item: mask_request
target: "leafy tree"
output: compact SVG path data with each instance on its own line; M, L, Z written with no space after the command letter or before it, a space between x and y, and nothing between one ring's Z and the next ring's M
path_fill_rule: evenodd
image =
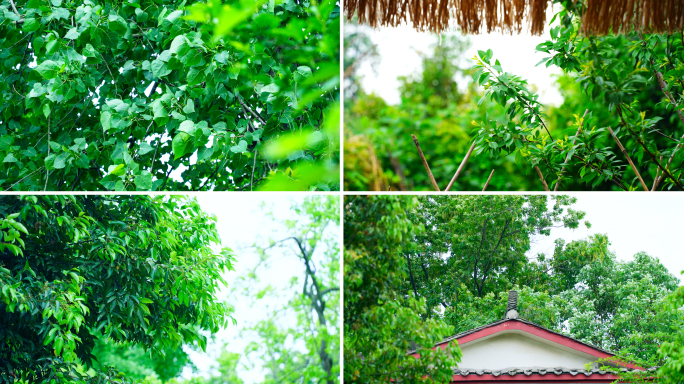
M550 39L537 47L537 51L552 55L539 62L559 67L576 81L591 102L574 111L576 122L569 133L563 137L550 131L547 118L536 94L529 91L525 80L504 71L499 60L492 61L493 51L479 51L474 79L485 87L487 99L496 102L507 109L508 121L501 123L490 119L486 113L478 124L479 128L474 142L478 153L487 152L493 157L515 153L517 159L536 169L546 189L573 185L579 180L591 188L610 183L613 189L632 190L684 189L680 180L682 163L681 140L678 136L684 117L679 110L684 89L681 77L684 70L682 55L684 44L676 43L679 37L666 34L648 34L643 31L613 31L616 35L594 36L584 34L579 18L586 10L585 3L557 0L565 8L554 16L560 24L550 29ZM615 144L606 147L606 138Z
M456 343L451 343L444 349L430 350L436 342L451 334L453 329L438 319L421 319L420 314L425 312L426 304L424 299L419 299L411 294L401 294L398 288L406 276L402 251L415 232L422 229L409 220L408 213L417 202L415 197L374 195L370 196L345 196L344 219L344 246L345 258L344 281L344 338L345 382L378 383L393 380L411 383L426 382L448 382L452 376L452 369L460 360L461 352ZM419 360L407 354L408 350L419 349L421 356Z
M514 285L535 284L543 274L528 262L526 255L534 235L549 236L552 227L577 228L586 213L571 208L577 199L566 196L492 195L486 196L458 195L454 196L419 196L419 205L407 215L413 224L425 227L425 231L415 235L412 246L404 248L403 255L406 262L406 278L401 288L405 295L411 292L417 297L426 297L428 310L423 314L428 317L462 302L464 290L477 297L481 298L490 293L497 294L510 288Z
M130 343L159 354L188 342L205 348L207 331L213 333L230 322L229 307L216 301L215 292L224 282L222 272L232 269L235 254L227 247L216 253L212 245L220 244L214 218L204 213L194 199L174 196L165 197L100 195L76 196L53 195L49 196L0 196L2 241L0 250L0 381L6 383L18 381L39 382L67 382L71 381L116 382L124 380L109 369L90 378L77 370L77 364L93 368L95 344L100 337L115 343Z
M340 264L339 231L340 215L339 198L335 196L307 197L301 204L291 206L293 219L286 220L282 223L290 236L283 239L269 239L269 246L255 245L260 257L258 265L248 275L244 287L258 293L255 298L274 297L280 302L267 318L250 327L246 332L257 336L257 341L251 343L245 351L250 360L260 361L267 372L263 383L338 383L340 375L339 353L340 349L339 311L340 290L339 283ZM289 257L301 266L301 273L290 280L289 290L284 297L269 285L261 290L256 289L260 269L277 257ZM287 315L296 316L296 322L286 328L277 319ZM290 337L294 344L283 342Z
M676 383L684 381L684 327L680 327L673 331L671 339L662 343L658 349L658 355L664 362L658 372L662 380L668 383ZM667 299L666 303L667 307L671 314L681 317L682 308L684 308L684 287L678 287Z
M340 263L339 231L340 215L339 198L335 196L314 196L305 198L301 203L292 204L290 218L279 223L289 236L284 238L269 238L255 242L254 247L258 255L257 263L237 279L231 291L231 301L237 299L247 301L264 314L257 322L245 325L240 331L241 337L252 340L241 354L230 352L226 344L217 362L218 374L208 378L196 377L179 383L197 384L242 383L237 368L260 371L264 374L262 383L299 383L303 384L324 383L338 383L340 375L339 283ZM293 276L285 288L263 278L275 263L282 260L299 265L300 272ZM273 217L268 205L263 205L264 212L274 220L281 221Z
M93 352L95 359L93 366L94 370L102 370L109 366L115 367L129 378L133 380L140 380L157 378L163 382L167 382L171 379L178 376L186 366L193 366L186 352L181 348L165 348L161 354L151 354L142 347L129 343L117 344L101 339L96 340Z
M462 56L469 46L467 39L459 35L445 35L439 44L435 43L429 48L431 53L422 55L422 70L420 74L399 78L401 101L397 106L388 105L382 98L364 92L354 70L359 67L358 62L369 60L369 56L358 54L355 62L349 63L351 79L360 84L349 85L358 90L348 98L345 90L345 181L347 190L387 190L388 186L393 190L433 190L411 135L416 135L440 189L444 189L453 176L466 153L472 139L471 130L472 122L487 111L494 118L505 121L504 109L492 102L477 104L483 93L473 84L465 87L465 91L459 89L458 79L471 76L473 72L463 68ZM517 164L512 156L508 158L494 159L483 158L469 164L452 188L462 190L481 190L492 170L496 170L487 190L528 190L537 185L536 176ZM361 31L345 36L351 46L345 50L353 52L367 49ZM378 165L364 166L375 157ZM374 170L379 168L383 174L379 175Z
M244 0L211 0L185 8L186 2L168 0L128 2L54 0L3 0L0 4L0 58L4 59L0 72L0 114L0 185L7 190L233 190L262 188L337 189L338 137L333 119L340 114L336 105L339 82L339 6L333 1L312 2ZM263 181L273 179L275 184L269 186Z
M625 356L640 361L650 361L651 365L660 365L665 361L656 359L658 346L663 342L670 339L684 324L684 314L671 312L664 309L666 297L678 287L679 280L669 272L657 259L642 252L634 255L634 259L626 262L617 261L613 254L609 253L603 258L587 265L580 270L575 287L560 293L562 300L557 304L562 319L567 319L567 332L572 336L602 348L618 352Z

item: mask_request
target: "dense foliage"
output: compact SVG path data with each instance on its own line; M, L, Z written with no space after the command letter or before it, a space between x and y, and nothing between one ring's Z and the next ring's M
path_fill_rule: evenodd
M550 40L537 46L537 50L552 55L539 62L557 66L572 76L590 100L602 103L590 109L573 111L577 116L576 131L563 137L554 136L547 128L544 114L535 94L527 90L525 81L504 71L498 60L492 62L492 51L478 51L475 79L485 87L487 98L507 108L508 121L500 125L485 116L478 124L479 128L476 139L478 152L488 152L492 155L515 153L518 159L541 168L551 188L567 179L581 179L589 188L604 183L613 183L618 189L633 190L684 189L680 180L683 156L679 151L683 137L679 138L684 119L679 109L684 90L681 79L684 68L682 57L684 50L684 37L635 31L625 35L587 36L580 32L580 15L586 10L583 2L558 1L565 9L554 16L561 22L550 30ZM653 110L651 101L642 102L647 90L660 87L655 97L660 110ZM617 149L603 145L606 136L617 144ZM592 114L598 115L604 119L591 119ZM575 174L564 173L573 170Z
M213 0L186 8L186 1L150 0L135 1L3 0L0 4L0 95L0 185L7 190L209 190L338 188L339 126L338 89L339 79L339 7L335 1L293 1Z
M681 80L684 69L684 40L681 34L650 34L645 31L636 31L618 35L588 36L581 32L580 16L585 10L586 2L555 0L564 9L553 17L547 41L537 46L537 52L550 54L537 65L555 66L564 71L557 84L565 100L558 108L544 106L526 80L505 71L506 59L483 47L477 52L474 69L465 73L471 79L469 96L478 96L479 101L459 102L459 94L440 92L441 82L431 82L430 65L436 65L450 85L455 83L454 74L439 56L423 62L423 93L440 94L440 106L435 110L430 99L422 98L410 102L404 93L399 108L388 108L376 98L368 98L359 91L359 100L350 105L349 128L354 134L366 134L381 161L388 182L396 184L405 177L407 189L431 189L430 183L410 139L410 134L416 133L439 185L444 188L472 142L476 144L474 154L454 187L460 189L480 189L492 169L497 169L510 160L518 165L494 173L491 189L522 190L539 190L543 188L563 190L597 189L610 190L660 190L683 189L681 177L684 116L681 111L684 84ZM345 181L354 189L369 189L373 187L367 180L375 177L362 169ZM364 160L364 146L356 146L348 157L354 159L354 151ZM382 107L366 113L361 107L369 102ZM520 175L527 175L531 184L520 184ZM438 135L441 140L432 140L432 135ZM370 127L364 132L357 127ZM408 118L404 123L399 116Z
M431 190L431 184L411 136L416 135L433 174L440 188L444 189L458 167L472 141L471 122L488 111L490 115L505 118L504 109L492 102L477 104L483 93L473 84L464 87L461 78L470 77L474 72L463 68L466 64L462 58L469 44L462 36L446 35L422 56L422 73L399 79L401 102L395 106L387 104L382 98L365 92L356 70L361 66L357 61L365 62L372 59L370 43L364 41L369 38L363 26L347 25L345 29L345 60L346 70L345 105L345 190ZM451 189L458 190L481 190L492 170L497 169L487 190L533 190L539 181L511 156L497 159L479 158L469 164Z
M394 380L410 383L435 382L446 382L452 377L452 369L460 360L461 352L456 343L451 343L444 349L431 350L435 343L452 333L453 328L439 319L423 319L419 316L426 311L426 301L411 295L403 295L397 290L406 276L402 251L408 246L413 235L421 230L420 226L412 224L407 214L416 204L415 197L385 196L346 196L344 211L344 250L345 258L344 281L344 376L346 382L365 383L383 383ZM407 354L409 350L420 349L421 357L417 359Z
M78 366L95 367L94 348L100 339L113 343L134 344L153 354L159 355L188 343L205 348L207 335L230 323L229 307L216 301L215 292L224 282L222 274L233 267L234 255L227 247L217 254L212 247L220 242L213 218L202 212L196 201L184 197L112 196L1 196L0 203L2 241L0 247L0 382L68 382L72 381L119 382L125 379L110 370L94 371L84 376Z
M487 195L483 196L458 195L454 196L419 196L419 205L407 215L413 224L423 226L426 230L412 237L412 246L404 249L406 279L401 289L405 295L411 292L417 297L425 297L427 301L426 317L430 317L437 305L448 309L460 301L460 287L465 286L473 295L481 297L490 292L500 292L506 290L513 284L526 285L536 279L535 272L527 262L526 252L530 249L532 236L548 236L552 227L577 228L586 213L571 209L577 198L562 196Z

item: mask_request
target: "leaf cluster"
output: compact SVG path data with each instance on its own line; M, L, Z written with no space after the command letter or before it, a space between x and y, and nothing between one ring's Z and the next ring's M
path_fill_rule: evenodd
M207 339L206 332L213 333L230 322L230 308L216 301L215 292L224 283L222 272L233 269L234 253L226 247L218 254L212 246L220 243L213 218L202 212L196 201L181 197L117 196L5 196L0 198L0 211L4 215L2 233L5 245L0 254L0 337L3 347L0 351L0 378L8 383L20 377L30 381L69 380L78 378L77 364L93 367L93 350L98 337L117 343L131 343L158 354L193 342L204 349ZM22 235L16 237L17 227Z

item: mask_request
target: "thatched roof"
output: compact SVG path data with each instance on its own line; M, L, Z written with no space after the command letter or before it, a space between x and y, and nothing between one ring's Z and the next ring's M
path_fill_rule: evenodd
M496 32L518 34L522 32L523 21L526 20L532 35L541 35L546 25L546 11L551 0L344 0L345 11L349 20L358 12L359 22L373 27L382 26L396 26L407 23L412 25L417 31L428 31L439 33L455 26L459 27L464 34L474 34ZM622 33L636 29L641 31L659 33L663 32L672 33L683 30L684 24L684 0L575 0L585 6L582 18L582 32L592 35L604 35L610 33Z

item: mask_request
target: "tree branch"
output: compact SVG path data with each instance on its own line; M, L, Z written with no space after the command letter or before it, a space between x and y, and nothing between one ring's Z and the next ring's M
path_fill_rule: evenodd
M589 110L587 109L586 109L582 118L580 122L580 124L574 138L572 142L572 146L574 146L576 142L577 138L577 137L581 132L583 127L583 123L586 116ZM565 164L561 169L560 173L553 191L557 191L560 184L560 181L562 177L562 175L566 167L565 168ZM565 163L567 164L571 157L570 151L566 156Z
M672 176L668 170L663 167L657 159L655 155L647 148L645 144L631 128L624 119L621 110L621 108L618 104L617 108L618 114L623 124L630 132L637 142L641 145L645 152L649 154L649 155L660 169L661 169L663 173L667 175L676 185L679 189L684 191L684 186L682 186L680 182Z
M237 98L242 108L246 110L255 117L258 121L264 125L266 124L266 123L261 116L254 111L243 101L241 96L237 93Z

